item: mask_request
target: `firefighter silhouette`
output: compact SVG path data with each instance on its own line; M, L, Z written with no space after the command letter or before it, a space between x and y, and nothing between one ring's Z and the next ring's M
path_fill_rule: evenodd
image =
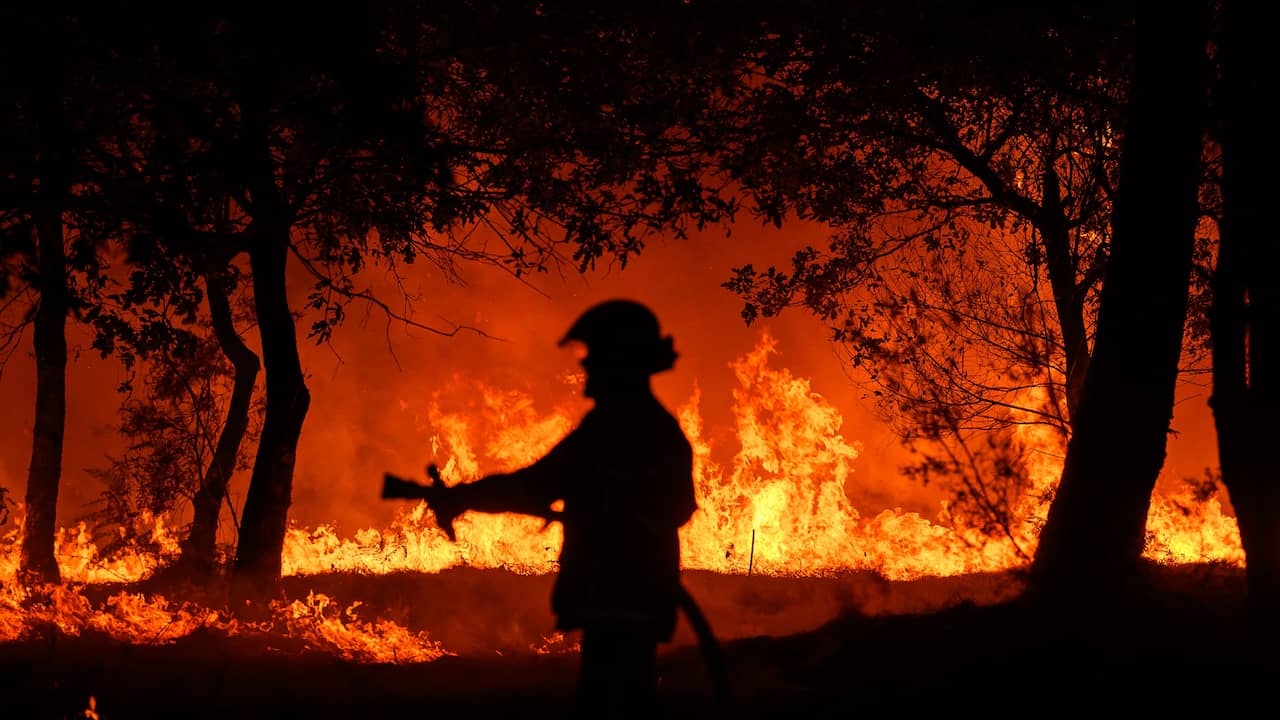
M658 644L672 640L681 593L678 531L696 509L692 471L692 449L676 420L651 392L650 376L672 368L677 355L670 336L662 336L656 316L644 306L628 300L612 300L590 308L570 328L558 344L582 343L588 352L580 363L586 374L584 394L595 402L578 426L542 458L522 469L447 488L441 483L419 489L446 531L452 533L452 520L463 511L518 512L562 521L564 540L551 602L559 630L582 630L577 707L582 718L639 717L653 712L656 699L656 653ZM564 502L558 515L550 509L555 501Z

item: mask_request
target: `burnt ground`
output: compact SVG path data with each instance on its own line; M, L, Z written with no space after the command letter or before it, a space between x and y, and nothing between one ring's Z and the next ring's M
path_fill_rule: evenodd
M1096 597L1053 608L1020 596L1021 582L1016 573L889 582L869 574L790 579L686 573L686 583L722 637L734 692L733 718L954 715L983 717L1156 715L1195 716L1238 711L1245 700L1261 698L1269 715L1280 689L1273 652L1253 653L1243 615L1243 573L1230 567L1207 565L1148 569L1143 580L1122 597ZM527 648L551 630L547 602L551 579L495 571L457 570L436 575L324 576L286 579L290 597L321 590L345 602L362 599L361 612L387 616L430 635L458 654L429 663L403 665L356 663L293 641L199 631L168 645L128 645L91 632L70 638L52 631L0 647L0 718L80 718L92 694L101 718L268 718L557 717L570 706L576 669L575 654L536 655ZM660 658L665 717L715 717L706 668L685 623ZM106 595L119 588L90 588L85 592Z

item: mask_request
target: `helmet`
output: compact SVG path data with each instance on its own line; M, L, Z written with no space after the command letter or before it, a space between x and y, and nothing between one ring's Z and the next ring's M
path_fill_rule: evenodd
M627 300L611 300L590 308L577 319L558 344L562 346L573 341L584 342L588 351L588 360L598 365L605 364L621 369L632 369L649 375L671 369L677 356L673 348L673 339L669 336L662 337L656 316L642 304Z

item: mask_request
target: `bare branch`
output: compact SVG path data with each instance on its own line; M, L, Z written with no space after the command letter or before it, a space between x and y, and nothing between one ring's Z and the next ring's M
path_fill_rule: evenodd
M348 299L363 301L379 309L391 320L441 336L452 337L462 332L471 332L485 338L505 342L506 339L494 336L479 328L468 325L455 324L452 328L443 329L422 323L396 311L370 291L350 288L336 282L329 276L324 273L308 258L299 251L296 245L291 244L290 248L292 253L325 290L336 293Z

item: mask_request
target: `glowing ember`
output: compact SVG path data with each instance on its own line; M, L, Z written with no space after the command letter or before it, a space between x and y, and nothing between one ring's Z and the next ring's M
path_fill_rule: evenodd
M571 639L557 630L546 636L531 648L539 655L556 654L576 653L580 651L580 642L576 640Z

